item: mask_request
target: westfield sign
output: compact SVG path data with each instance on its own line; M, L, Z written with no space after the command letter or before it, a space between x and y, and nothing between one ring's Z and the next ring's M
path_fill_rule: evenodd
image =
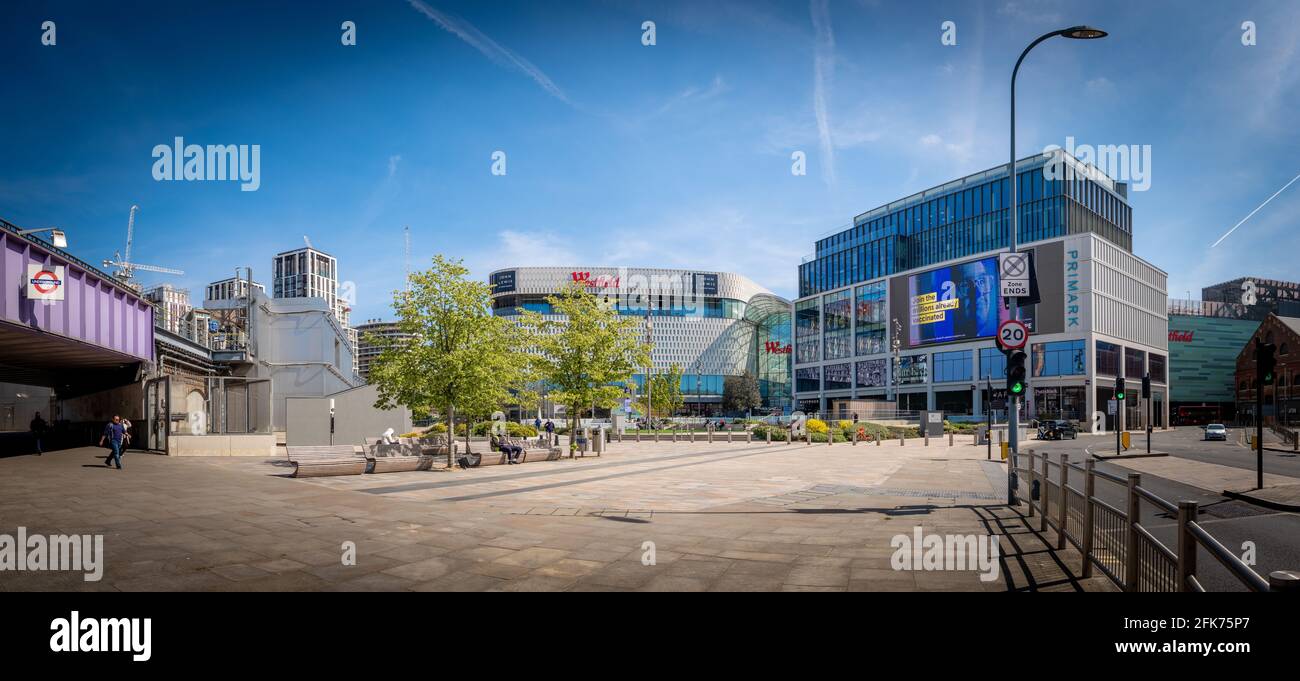
M590 288L617 288L619 285L619 277L612 275L598 275L593 278L590 272L576 272L571 272L572 281L580 285Z
M1168 341L1172 342L1189 343L1193 342L1194 331L1181 331L1171 330L1168 334Z
M778 341L767 341L765 344L765 349L768 354L791 354L792 348L790 344L783 344Z

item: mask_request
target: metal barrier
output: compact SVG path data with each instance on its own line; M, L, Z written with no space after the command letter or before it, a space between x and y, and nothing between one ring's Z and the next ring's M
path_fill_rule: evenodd
M1039 514L1041 532L1050 527L1057 532L1057 549L1064 549L1067 541L1081 552L1083 559L1083 578L1091 577L1094 566L1124 591L1163 592L1205 590L1197 578L1197 551L1202 547L1250 591L1280 590L1284 573L1273 573L1279 587L1270 589L1270 581L1258 574L1196 522L1198 503L1184 500L1175 505L1141 486L1141 475L1136 473L1121 477L1095 469L1095 461L1089 458L1081 466L1062 455L1062 461L1053 461L1047 453L1035 454L1032 450L1025 453L1025 468L1017 467L1017 496L1028 504L1027 517ZM1142 503L1147 503L1177 518L1177 545L1172 548L1159 541L1140 521ZM1117 509L1095 495L1097 480L1125 488L1126 510ZM1070 484L1073 473L1081 473L1082 490Z

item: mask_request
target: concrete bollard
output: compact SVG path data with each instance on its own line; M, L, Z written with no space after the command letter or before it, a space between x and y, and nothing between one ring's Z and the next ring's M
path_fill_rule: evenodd
M640 429L638 429L635 434L635 442L639 443L640 441L641 443L641 433Z
M728 444L733 442L733 434L731 430L727 430L727 440Z
M834 430L828 430L827 435L827 442L828 446L833 445Z
M1268 578L1270 587L1270 591L1283 591L1300 592L1300 571L1275 571L1270 573Z
M905 446L905 437L901 435L900 436L900 447Z
M746 442L747 444L752 443L752 430L747 430L746 433Z
M928 447L930 438L929 437L927 433L924 437L924 446Z
M772 430L770 427L766 429L766 436L767 444L770 445L772 444Z
M806 429L805 432L806 445L812 445L811 431L810 429Z
M881 438L877 438L876 440L876 444L877 446L881 446L882 440Z
M859 440L858 435L858 431L855 426L852 430L852 442L853 446L856 446Z
M707 437L707 442L712 444L713 440L713 431L709 429L706 433Z
M675 444L678 440L678 435L677 431L674 430L671 434L672 439L671 441Z
M692 426L692 428L689 432L689 442L694 444L695 440L695 433Z
M955 437L955 433L950 433L949 441L949 445L950 447L954 445Z

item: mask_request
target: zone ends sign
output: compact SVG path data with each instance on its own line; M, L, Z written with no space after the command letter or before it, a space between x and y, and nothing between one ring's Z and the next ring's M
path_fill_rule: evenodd
M34 264L28 264L26 280L26 297L30 300L53 301L63 301L65 297L65 268L61 266Z

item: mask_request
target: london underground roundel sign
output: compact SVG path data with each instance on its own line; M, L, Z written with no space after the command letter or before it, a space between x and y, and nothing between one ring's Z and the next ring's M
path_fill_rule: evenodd
M1010 350L1015 350L1023 348L1026 344L1029 336L1029 329L1023 322L1016 320L1006 320L999 325L997 337L998 343L1001 347Z

